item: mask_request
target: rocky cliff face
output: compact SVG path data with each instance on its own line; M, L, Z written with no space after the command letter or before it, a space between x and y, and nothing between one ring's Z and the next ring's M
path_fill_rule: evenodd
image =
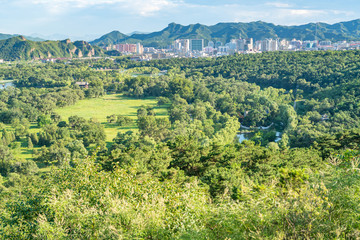
M61 41L53 41L35 42L27 40L24 36L19 36L9 39L0 41L0 59L9 60L29 60L33 59L54 58L74 58L86 56L88 57L99 56L103 56L103 50L96 46L91 46L88 42L82 41L72 42L68 39Z

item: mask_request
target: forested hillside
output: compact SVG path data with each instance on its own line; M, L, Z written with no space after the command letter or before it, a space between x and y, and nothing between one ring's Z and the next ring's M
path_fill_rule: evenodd
M198 59L171 59L146 62L133 62L127 57L119 57L114 60L104 59L38 64L0 65L0 79L13 80L14 86L0 90L0 120L1 124L0 161L0 237L7 239L360 239L360 136L359 51L329 52L270 53ZM134 100L143 101L145 105L136 107L136 111L124 110L117 113L112 112L102 120L87 112L89 118L73 115L64 119L57 110L95 98L100 101L88 101L99 106ZM105 130L110 128L116 132L112 141L107 140ZM78 85L84 81L88 82L87 88ZM146 104L150 101L157 101L157 106ZM27 158L22 158L19 154L23 149Z
M0 58L8 61L19 60L45 59L48 58L63 58L82 57L103 56L103 50L95 46L94 47L87 43L83 41L71 42L70 40L58 41L52 41L36 42L28 40L22 36L19 36L0 41Z

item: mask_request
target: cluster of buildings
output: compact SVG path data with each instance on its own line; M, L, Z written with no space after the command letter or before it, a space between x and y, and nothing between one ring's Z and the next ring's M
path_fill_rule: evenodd
M126 44L121 44L111 45L107 47L104 48L109 51L110 50L116 50L120 52L120 53L127 54L138 54L142 55L144 52L144 47L139 43L135 44L131 44L125 43Z
M208 41L204 39L178 39L174 41L172 45L165 49L158 49L151 47L143 47L140 43L136 44L118 44L106 47L106 50L116 50L124 54L131 54L133 60L141 61L178 57L213 57L229 55L237 53L243 53L247 54L252 53L258 53L276 51L305 51L328 50L345 50L360 49L360 41L354 41L350 42L344 41L333 43L330 41L303 41L295 39L291 40L269 39L254 41L253 38L240 39L233 39L229 42L224 44L222 41Z
M344 41L333 43L330 41L303 41L294 39L290 41L277 39L266 39L258 41L255 41L251 38L244 39L240 38L238 39L233 39L228 43L224 44L220 41L212 42L214 41L209 41L206 47L204 44L205 40L201 39L179 39L175 41L172 47L175 54L179 56L185 56L189 57L200 56L216 56L231 55L237 53L257 53L273 51L305 51L328 50L341 50L360 49L360 42L348 42Z
M328 50L343 50L360 49L360 42L350 42L342 41L334 43L330 41L316 41L318 40L311 41L303 41L294 39L290 41L286 40L272 39L267 39L260 41L255 42L255 49L262 52L269 51L305 51Z

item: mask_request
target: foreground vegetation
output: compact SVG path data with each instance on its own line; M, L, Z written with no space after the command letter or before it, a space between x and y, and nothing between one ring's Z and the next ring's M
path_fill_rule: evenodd
M134 63L123 57L115 61L105 60L37 65L0 66L0 78L15 79L16 88L10 88L0 91L0 120L3 124L0 149L0 235L5 239L360 239L360 148L358 74L359 51L344 52L272 53L255 56L238 56L213 59L184 59ZM33 159L23 159L13 156L20 140L33 154ZM236 134L244 129L252 132L253 138L239 143ZM133 76L129 73L155 73L161 70L169 70L165 76ZM86 79L90 84L88 89L79 87L74 83ZM275 141L277 132L282 132L281 141Z

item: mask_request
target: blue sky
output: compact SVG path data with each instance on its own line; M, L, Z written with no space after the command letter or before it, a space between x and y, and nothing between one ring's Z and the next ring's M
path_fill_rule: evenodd
M129 33L135 31L149 32L161 30L171 22L175 22L185 25L196 23L211 25L220 22L247 22L260 20L283 25L298 25L311 22L323 22L332 23L360 18L360 0L354 0L296 0L291 1L283 0L224 0L220 1L208 0L0 0L0 33L5 33L31 35L35 33L47 36L54 34L61 34L65 36L90 38L104 34L114 30L118 30L124 33Z

